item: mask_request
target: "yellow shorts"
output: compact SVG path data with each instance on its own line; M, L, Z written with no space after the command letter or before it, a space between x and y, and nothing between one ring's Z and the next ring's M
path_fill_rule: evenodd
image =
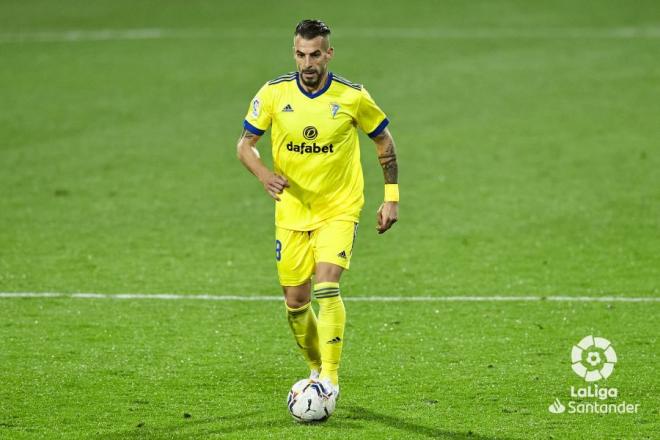
M350 261L358 226L355 222L343 220L330 220L313 231L297 231L276 227L276 257L279 280L282 286L295 286L303 284L310 279L315 271L316 263L322 262L335 264L349 270Z

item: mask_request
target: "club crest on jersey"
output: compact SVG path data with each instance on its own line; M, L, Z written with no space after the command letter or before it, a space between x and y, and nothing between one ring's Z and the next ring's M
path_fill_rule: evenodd
M340 108L339 104L333 103L331 105L330 103L332 119L333 117L334 119L336 115Z
M258 98L255 98L252 103L252 116L253 118L257 118L259 116L260 108L260 102Z
M294 110L290 104L287 104L282 110L282 112L293 112Z

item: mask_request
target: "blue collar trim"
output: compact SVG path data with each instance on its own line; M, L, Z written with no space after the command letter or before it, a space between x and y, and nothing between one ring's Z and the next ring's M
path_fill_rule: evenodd
M332 72L328 72L327 80L324 86L318 91L314 93L310 93L305 90L302 86L300 82L300 76L299 72L296 72L296 82L300 91L306 96L311 99L313 99L321 95L326 92L332 83L333 77Z

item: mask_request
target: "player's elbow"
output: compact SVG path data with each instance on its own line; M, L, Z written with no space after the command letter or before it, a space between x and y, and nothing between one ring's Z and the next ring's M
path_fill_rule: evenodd
M245 146L244 142L240 141L239 141L236 148L236 156L238 160L243 161L245 153Z
M243 141L239 141L237 145L237 157L241 162L245 163L253 158L259 158L260 156L258 150L251 144L247 142Z

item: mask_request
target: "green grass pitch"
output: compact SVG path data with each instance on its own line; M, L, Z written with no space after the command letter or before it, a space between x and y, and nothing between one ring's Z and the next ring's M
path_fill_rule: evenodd
M384 236L376 235L374 214L382 196L382 174L369 138L361 137L367 199L350 272L341 280L349 318L342 370L342 396L335 414L326 424L298 425L287 414L284 402L289 386L305 374L279 302L87 298L0 298L0 438L309 438L376 439L419 438L475 439L656 438L660 431L657 344L660 288L660 129L660 7L656 1L574 1L308 2L120 1L109 2L5 0L0 9L0 292L174 293L249 296L279 295L273 256L273 204L235 158L235 145L249 100L263 82L292 69L291 32L300 18L320 17L331 26L336 54L330 69L366 86L388 115L398 147L402 198L400 222ZM566 404L571 389L586 385L571 369L571 347L589 333L610 339L619 357L612 376L597 385L619 390L612 402L640 403L637 414L551 414L547 407L557 398ZM635 297L644 302L496 301L497 296ZM493 301L378 302L357 300L369 296L423 297L480 296ZM263 158L269 157L268 135L261 141Z

